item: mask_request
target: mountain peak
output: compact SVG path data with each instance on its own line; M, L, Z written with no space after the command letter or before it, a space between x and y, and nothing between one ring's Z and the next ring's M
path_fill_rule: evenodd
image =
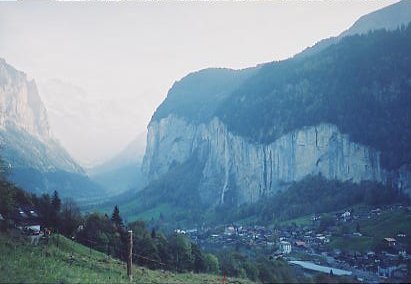
M38 93L38 89L34 80L28 80L25 73L17 70L6 62L5 60L0 58L0 128L13 127L24 130L42 141L46 141L52 138L47 116L47 113L42 101Z

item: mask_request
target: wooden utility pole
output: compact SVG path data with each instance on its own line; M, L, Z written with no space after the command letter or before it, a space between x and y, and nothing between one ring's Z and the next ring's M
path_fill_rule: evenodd
M127 274L129 278L130 282L131 282L133 277L132 274L132 248L133 244L132 235L132 230L129 230L128 232L129 236L128 249L127 268Z

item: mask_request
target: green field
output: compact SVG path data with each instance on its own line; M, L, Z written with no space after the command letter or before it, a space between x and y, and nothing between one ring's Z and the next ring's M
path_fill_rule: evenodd
M0 283L129 283L126 273L126 268L125 263L93 250L60 236L55 235L50 240L48 244L41 244L34 246L21 238L0 234ZM134 266L133 271L134 278L132 283L218 283L222 282L223 277L219 275L199 274L186 273L181 274L165 271L156 271ZM248 280L227 278L227 283L252 283ZM74 255L71 261L70 255Z
M373 218L359 221L360 226L360 230L363 235L362 237L353 237L348 239L343 237L334 237L331 241L330 246L334 248L341 248L360 251L363 252L369 250L373 250L376 246L382 242L385 237L395 237L399 242L408 247L411 245L411 214L404 209L395 209L383 212L382 214ZM349 228L349 232L355 232L356 226L355 221ZM407 237L403 239L400 239L396 237L398 233L405 233Z
M137 214L133 214L128 216L127 220L129 221L127 222L132 222L138 220L138 219L146 221L150 221L153 217L153 219L158 219L160 218L160 214L166 215L175 210L170 204L166 203L162 203L150 209ZM129 209L125 207L124 211L127 215L127 209Z
M300 226L312 225L312 220L313 214L310 215L304 216L289 220L278 222L279 223L274 223L274 225L287 226L295 224L295 225Z

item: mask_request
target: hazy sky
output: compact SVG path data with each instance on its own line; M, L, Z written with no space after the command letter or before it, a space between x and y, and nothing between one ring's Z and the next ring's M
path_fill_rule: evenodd
M190 72L209 67L245 68L264 62L287 58L326 37L337 35L351 26L360 16L399 1L395 0L334 1L197 2L36 2L0 2L0 56L13 66L27 73L38 82L45 94L41 94L50 113L52 130L61 142L80 163L87 166L105 160L119 151L131 140L146 128L153 112L165 97L172 84ZM71 96L69 90L81 90ZM49 83L60 82L58 86Z

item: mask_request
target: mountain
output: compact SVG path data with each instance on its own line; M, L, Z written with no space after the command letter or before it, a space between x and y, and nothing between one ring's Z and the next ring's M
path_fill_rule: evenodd
M74 155L81 157L81 161L83 165L93 164L96 158L94 149L103 147L102 145L94 143L90 143L90 140L95 141L101 141L103 135L107 129L111 117L109 115L111 106L100 97L91 95L82 88L78 86L59 79L53 79L39 82L39 88L41 97L48 111L49 121L54 134L60 141L64 141L64 146ZM82 125L82 127L77 126Z
M302 52L296 55L296 57L303 57L312 55L338 42L345 37L358 34L365 34L371 31L382 29L389 30L394 30L403 25L407 25L410 21L410 17L409 13L411 9L411 2L407 0L402 0L402 1L384 8L360 17L351 27L337 36L328 38L320 41L313 46L306 49Z
M126 146L122 151L112 158L105 162L89 170L90 178L97 183L106 188L107 192L113 194L118 194L131 189L135 191L140 188L143 183L141 172L141 166L144 154L146 143L146 132L141 133Z
M143 173L147 178L147 187L135 198L140 200L133 213L170 202L188 210L192 208L215 208L222 205L231 206L254 202L288 188L291 184L311 175L320 175L327 179L352 182L371 181L395 187L404 192L411 193L411 147L409 143L411 139L411 87L409 79L411 75L411 27L397 26L411 21L411 3L404 1L363 17L333 43L326 46L321 41L315 51L282 61L269 63L245 70L207 69L189 75L173 85L164 101L155 112L148 127L147 146L142 168Z
M0 59L0 135L2 150L1 156L10 167L10 179L14 182L27 190L37 193L50 192L57 190L64 196L77 197L93 195L101 193L101 188L89 180L84 171L70 156L53 136L50 129L46 110L38 93L36 83L32 80L28 80L25 74L6 63L5 59Z

